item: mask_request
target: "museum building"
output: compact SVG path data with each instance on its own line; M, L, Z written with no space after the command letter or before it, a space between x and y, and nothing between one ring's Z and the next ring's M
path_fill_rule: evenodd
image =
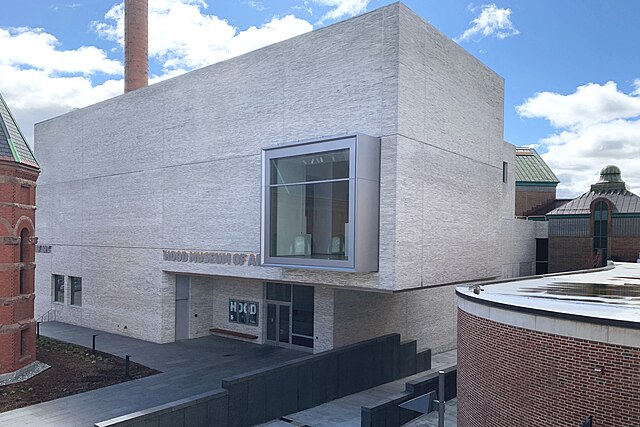
M548 213L549 257L549 272L587 269L606 265L608 260L623 262L636 262L640 257L640 197L630 191L623 179L619 168L613 165L609 165L602 168L598 182L594 183L587 192Z
M535 238L546 237L546 223L515 219L515 147L503 141L504 81L495 73L398 2L348 20L63 115L35 125L35 148L42 167L38 193L37 315L53 310L57 320L161 343L211 334L318 352L394 331L436 351L455 347L456 316L455 285L530 274L535 267Z

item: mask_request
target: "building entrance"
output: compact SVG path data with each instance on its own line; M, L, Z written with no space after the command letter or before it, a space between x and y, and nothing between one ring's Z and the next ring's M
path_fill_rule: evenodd
M176 278L175 315L175 340L189 339L189 306L190 282L188 276L182 276L178 275Z
M304 286L274 283L266 283L265 288L267 309L266 314L266 342L270 344L275 345L309 351L313 351L314 333L314 288L310 286Z

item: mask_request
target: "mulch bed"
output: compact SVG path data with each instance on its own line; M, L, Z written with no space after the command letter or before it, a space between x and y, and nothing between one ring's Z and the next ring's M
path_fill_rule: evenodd
M35 404L108 386L126 381L156 374L161 372L130 361L130 378L124 379L125 359L97 351L94 356L89 348L62 342L48 338L40 337L37 342L37 360L52 366L45 371L26 381L0 387L0 412L3 412Z

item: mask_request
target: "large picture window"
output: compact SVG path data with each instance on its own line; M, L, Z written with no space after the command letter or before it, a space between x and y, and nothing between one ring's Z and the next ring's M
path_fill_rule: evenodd
M265 265L373 271L377 270L379 191L379 139L358 135L340 138L278 148L264 151L263 250Z

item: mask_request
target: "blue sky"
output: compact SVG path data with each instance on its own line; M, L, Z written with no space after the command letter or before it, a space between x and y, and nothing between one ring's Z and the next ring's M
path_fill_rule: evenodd
M599 1L575 0L498 1L473 3L454 0L406 0L405 4L426 21L454 40L505 79L505 139L515 145L535 145L562 181L558 194L564 196L577 196L597 179L599 169L606 164L616 164L622 168L623 177L635 192L640 193L640 58L637 52L640 39L640 0ZM27 2L5 1L0 16L0 90L15 114L25 135L32 141L34 123L121 93L122 87L121 9L117 0L31 0ZM386 0L150 0L151 47L150 70L156 81L330 24L390 3Z

